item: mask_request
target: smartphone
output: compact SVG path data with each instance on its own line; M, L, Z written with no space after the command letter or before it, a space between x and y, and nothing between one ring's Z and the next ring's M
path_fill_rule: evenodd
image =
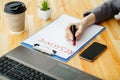
M96 42L93 43L85 50L79 55L80 57L81 58L91 62L95 60L107 47L106 45Z

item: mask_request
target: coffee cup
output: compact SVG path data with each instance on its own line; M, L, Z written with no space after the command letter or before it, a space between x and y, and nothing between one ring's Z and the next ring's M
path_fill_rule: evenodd
M15 34L18 34L23 32L25 27L25 14L26 8L24 3L19 1L11 1L13 2L9 2L5 4L4 12L6 13L6 18L8 27L10 31L11 32Z

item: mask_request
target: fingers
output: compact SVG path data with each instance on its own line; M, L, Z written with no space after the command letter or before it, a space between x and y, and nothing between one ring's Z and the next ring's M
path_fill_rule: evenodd
M84 27L79 23L74 23L75 26L76 24L76 30L75 37L76 35L76 40L79 40L80 39L83 32ZM70 29L72 24L70 24L66 27L66 31L65 36L67 40L73 40L73 35L71 31L71 29Z
M76 36L76 40L79 40L81 38L83 31L84 33L85 27L85 25L84 27L81 22L79 23L78 24L77 28L78 28L75 35Z
M79 28L76 32L75 37L76 35L76 40L79 40L81 37L83 31L80 29Z
M73 36L71 30L70 29L70 25L66 27L66 31L65 36L67 40L73 40Z

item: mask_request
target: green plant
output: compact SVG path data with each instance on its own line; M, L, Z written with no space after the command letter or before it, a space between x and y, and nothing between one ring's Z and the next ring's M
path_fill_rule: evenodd
M42 0L41 5L41 9L45 11L49 9L48 2L48 0Z

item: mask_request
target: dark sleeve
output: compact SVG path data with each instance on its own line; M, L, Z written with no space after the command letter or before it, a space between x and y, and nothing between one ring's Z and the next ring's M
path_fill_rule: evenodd
M110 19L114 17L114 15L118 13L119 12L117 8L115 6L114 2L112 0L110 1L104 2L104 3L97 7L85 13L84 12L84 17L90 14L90 13L94 13L96 18L96 22L94 23L97 23Z

